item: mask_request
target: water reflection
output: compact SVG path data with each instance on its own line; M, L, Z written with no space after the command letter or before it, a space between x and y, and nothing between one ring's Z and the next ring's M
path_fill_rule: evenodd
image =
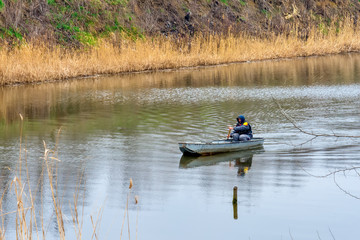
M251 168L253 160L254 155L260 155L266 151L262 148L261 149L251 150L247 150L235 152L227 153L223 153L207 156L194 156L182 155L179 164L179 168L183 169L192 168L215 165L222 162L229 162L229 167L233 167L237 168L237 176L241 177L245 177L245 176ZM234 220L238 220L238 209L237 194L238 188L236 185L234 188L232 204L233 206L233 216Z
M249 64L232 64L227 66L192 69L174 72L160 72L140 74L131 74L84 79L59 83L53 83L27 86L5 87L0 88L0 125L4 123L10 123L18 119L18 113L22 113L27 119L56 119L81 112L87 112L105 105L132 100L134 95L148 95L154 89L184 88L225 87L237 87L302 86L358 83L360 78L360 54L353 54L290 60L285 60L273 62L257 62ZM162 96L157 96L148 100L155 102ZM197 94L190 91L190 98ZM183 101L187 96L182 95ZM175 96L170 96L170 100Z
M260 149L252 150L239 151L239 152L224 153L207 156L192 156L182 155L181 160L180 158L179 168L192 168L197 167L214 165L223 162L229 162L229 167L233 166L238 168L237 175L243 177L250 169L252 164L253 156L264 152L263 148Z
M250 154L252 155L236 158L235 161L235 167L239 168L237 172L238 176L244 177L246 173L250 170L252 162L253 156L253 154Z
M97 208L97 203L107 201L108 212L115 213L117 219L124 214L124 206L127 201L129 177L134 180L133 190L143 201L139 202L141 220L139 230L143 239L167 239L177 231L177 239L195 239L193 232L180 230L196 228L196 233L209 233L210 238L225 239L239 236L239 231L246 231L245 237L260 239L280 239L270 233L283 231L277 227L291 224L308 228L294 236L300 239L308 239L314 237L308 229L322 222L327 226L332 225L348 239L356 227L346 230L349 222L358 223L360 218L352 213L358 210L358 204L347 200L334 184L332 179L321 181L311 178L300 167L321 175L335 169L359 164L359 140L318 138L308 142L311 137L300 134L282 115L272 99L276 99L287 113L292 116L301 127L319 133L331 133L359 135L360 123L360 91L359 76L360 54L273 62L266 62L181 71L123 75L30 86L7 87L0 90L0 188L5 189L15 176L7 169L16 169L19 156L19 112L24 116L24 143L27 150L28 169L31 188L44 187L43 194L38 192L35 201L36 209L51 209L52 203L48 188L39 183L42 173L43 139L50 146L55 145L58 128L62 128L59 144L58 190L66 206L72 201L81 170L84 169L83 180L79 187L84 190L84 207L86 214ZM227 134L227 125L232 124L239 112L246 113L255 135L266 139L264 152L244 151L204 157L180 157L177 143L181 141L192 141L224 138ZM237 210L241 213L237 221L226 222L231 214L231 191L235 185L239 191ZM11 195L5 195L2 205L4 212L12 212L16 207L16 199ZM55 229L56 223L51 210L44 213L44 221L54 222L49 229ZM349 187L358 187L358 178L353 181L349 178ZM10 226L15 215L8 215L4 222ZM89 240L93 231L91 223L88 228L84 227L84 234L90 232ZM71 209L64 207L63 212L71 220ZM117 230L109 235L111 239L119 236ZM299 222L294 221L294 215L307 221ZM266 227L261 236L257 236L258 229ZM66 223L68 228L73 228L72 221ZM347 213L337 206L347 207ZM268 216L273 216L274 221L269 221ZM105 212L103 220L110 216ZM344 217L333 218L334 214ZM128 210L135 209L133 204ZM221 232L221 236L212 236Z

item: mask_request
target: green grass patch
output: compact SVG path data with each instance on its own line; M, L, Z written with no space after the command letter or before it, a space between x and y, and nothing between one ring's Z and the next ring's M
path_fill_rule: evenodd
M111 5L116 5L114 6L118 5L127 6L128 2L127 0L105 0L105 2Z
M228 5L228 0L219 0L226 5Z
M246 6L246 2L242 0L239 0L240 5L245 6Z
M261 12L267 17L265 18L269 18L271 16L270 12L264 9L261 10Z
M0 37L3 38L9 38L7 37L12 38L21 41L23 40L23 37L21 33L14 29L10 27L8 28L4 28L0 27Z
M95 46L97 43L97 38L92 34L88 32L80 31L73 37L76 39L82 44L88 46Z
M92 46L97 44L98 38L110 36L110 33L122 33L121 36L129 37L132 39L142 38L144 37L142 33L135 24L135 16L127 7L129 3L129 0L93 0L83 1L80 6L77 1L71 0L67 1L47 0L50 8L49 15L51 23L56 30L56 38L59 43L64 46L69 44L77 46L80 45Z
M324 35L328 35L329 31L329 30L325 24L321 22L320 24L319 22L319 31Z
M47 0L48 5L55 5L56 4L55 0Z

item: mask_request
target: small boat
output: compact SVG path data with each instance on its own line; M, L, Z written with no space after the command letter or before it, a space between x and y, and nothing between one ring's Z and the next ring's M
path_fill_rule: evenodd
M264 140L263 138L253 138L248 141L234 141L231 139L220 140L216 140L209 142L201 142L183 143L179 143L179 148L182 153L186 155L210 155L219 153L239 151L244 150L255 149L263 146Z

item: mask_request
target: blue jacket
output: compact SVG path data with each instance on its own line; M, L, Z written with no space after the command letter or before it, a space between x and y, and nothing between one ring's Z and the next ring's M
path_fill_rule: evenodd
M242 134L246 134L250 136L250 138L253 138L252 130L251 125L247 122L245 121L245 117L241 115L237 118L237 123L234 129L233 128L233 133L237 133L241 135Z

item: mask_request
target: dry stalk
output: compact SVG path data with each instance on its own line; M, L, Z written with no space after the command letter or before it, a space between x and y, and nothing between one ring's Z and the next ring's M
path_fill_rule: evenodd
M138 236L138 218L139 210L139 206L137 206L137 210L136 223L136 240L137 240ZM138 204L139 201L139 197L137 196L135 196L135 204Z
M15 229L16 239L23 239L29 240L34 238L33 231L35 231L37 235L37 239L41 238L39 233L42 232L42 239L46 239L46 233L49 226L45 226L45 222L43 216L44 209L43 194L41 194L41 210L37 212L35 209L35 197L32 193L37 193L39 188L41 193L43 192L44 184L43 178L46 177L43 171L47 172L51 195L58 226L59 239L65 239L65 230L61 205L57 188L57 179L53 172L57 170L58 155L58 137L55 147L55 151L48 148L44 140L44 147L43 166L35 191L31 190L29 168L27 160L27 149L23 150L23 118L20 113L21 122L20 129L20 140L19 159L16 172L14 170L14 177L12 181L4 187L0 200L0 216L1 220L0 231L0 239L6 239L5 217L11 214L15 214ZM71 209L73 216L73 220L77 239L81 239L82 235L81 231L82 231L84 208L84 200L83 198L82 215L80 220L78 207L79 193L79 188L83 180L83 173L82 171L74 196L74 210ZM16 210L7 212L4 212L2 206L4 198L9 194L14 194L16 199ZM97 240L98 237L96 232L99 227L103 210L100 208L95 224L91 216L94 229L94 235ZM21 178L23 170L26 170L26 182ZM38 222L36 217L40 217L41 223ZM26 169L23 169L23 162L25 165ZM60 130L58 130L58 136L59 138ZM82 197L86 197L84 193Z
M84 207L85 193L85 189L84 187L82 206L81 214L81 218L80 220L78 208L79 194L79 188L81 184L84 173L82 172L81 176L77 184L77 186L74 194L73 196L74 200L73 206L74 204L74 208L73 210L70 203L69 203L73 221L73 224L76 236L77 236L77 239L82 239L82 231L83 221Z
M313 29L306 40L300 39L295 25L293 35L274 35L266 39L252 37L246 35L234 36L230 34L226 35L212 35L208 36L198 35L190 39L174 39L161 37L132 41L123 38L120 44L115 46L106 40L100 40L97 46L87 50L64 50L57 46L49 46L29 43L10 51L5 48L0 48L0 85L19 83L39 82L64 79L83 76L92 76L100 74L113 74L117 73L164 69L170 69L197 66L270 59L331 54L356 51L360 51L360 38L359 29L352 24L350 20L345 20L340 30L334 26L330 27L327 34L317 29Z
M93 229L93 233L91 239L93 239L95 237L96 240L98 240L98 237L96 233L97 232L97 228L98 228L101 221L103 210L103 208L100 208L98 212L98 215L97 215L95 223L94 224L93 218L91 215L90 218L92 225Z
M133 186L133 182L131 177L130 179L129 184L129 191L127 195L127 199L125 208L123 220L121 230L120 236L120 240L121 240L123 231L123 229L125 222L125 218L127 217L128 232L129 238L130 240L130 225L129 218L128 207L129 199L131 194L131 190Z
M120 235L120 240L121 240L123 231L123 229L125 222L126 215L128 214L128 205L129 197L130 193L128 193L127 198L125 209L124 211L124 215L123 219L122 224Z
M19 147L20 145L19 154L19 162L17 175L18 177L15 176L10 186L10 189L13 185L17 203L16 218L16 235L18 239L31 239L32 231L33 205L30 207L24 207L24 205L27 201L26 200L26 195L24 192L25 188L25 184L23 183L21 178L22 174L22 158L23 152L22 147L23 125L23 115L19 114L21 120L20 123L20 132ZM29 221L28 225L26 219L27 211L32 208L31 215ZM26 154L25 158L26 161ZM25 152L26 153L26 149Z
M23 126L23 115L19 114L21 120L20 125L20 146L19 153L18 170L15 174L14 178L10 185L10 190L13 185L15 195L17 202L17 210L15 211L2 214L2 220L4 221L3 215L4 216L12 213L16 213L16 233L17 239L32 239L33 229L33 225L37 234L38 234L38 228L36 220L36 213L35 209L34 198L30 185L30 179L28 170L27 159L27 149L22 150ZM26 176L27 180L24 184L22 181L22 170L23 152L26 169ZM1 203L5 194L9 194L8 189L6 188L1 199ZM26 203L30 203L30 207L25 207ZM5 237L5 231L0 231L3 233L3 237ZM30 212L30 217L29 214L29 210ZM26 188L26 184L28 185Z
M65 232L63 219L62 214L61 205L58 198L56 194L57 190L57 185L56 182L54 187L53 165L53 162L50 162L50 158L52 160L58 160L58 159L54 157L50 157L49 154L55 155L54 151L51 150L47 148L45 141L43 141L44 147L44 160L46 165L46 169L48 174L49 184L51 191L52 199L58 226L59 235L60 239L65 239Z
M29 169L27 159L27 151L25 151L25 156L24 161L25 159L26 172L27 182L29 195L31 208L30 227L30 238L28 239L32 239L32 225L33 227L32 221L34 221L34 225L36 234L37 234L37 238L39 239L38 228L38 226L36 218L35 199L32 193L32 191L30 185L30 180ZM43 175L43 169L40 175L40 180ZM36 190L35 188L35 192L36 194L39 184L39 180L38 183Z

